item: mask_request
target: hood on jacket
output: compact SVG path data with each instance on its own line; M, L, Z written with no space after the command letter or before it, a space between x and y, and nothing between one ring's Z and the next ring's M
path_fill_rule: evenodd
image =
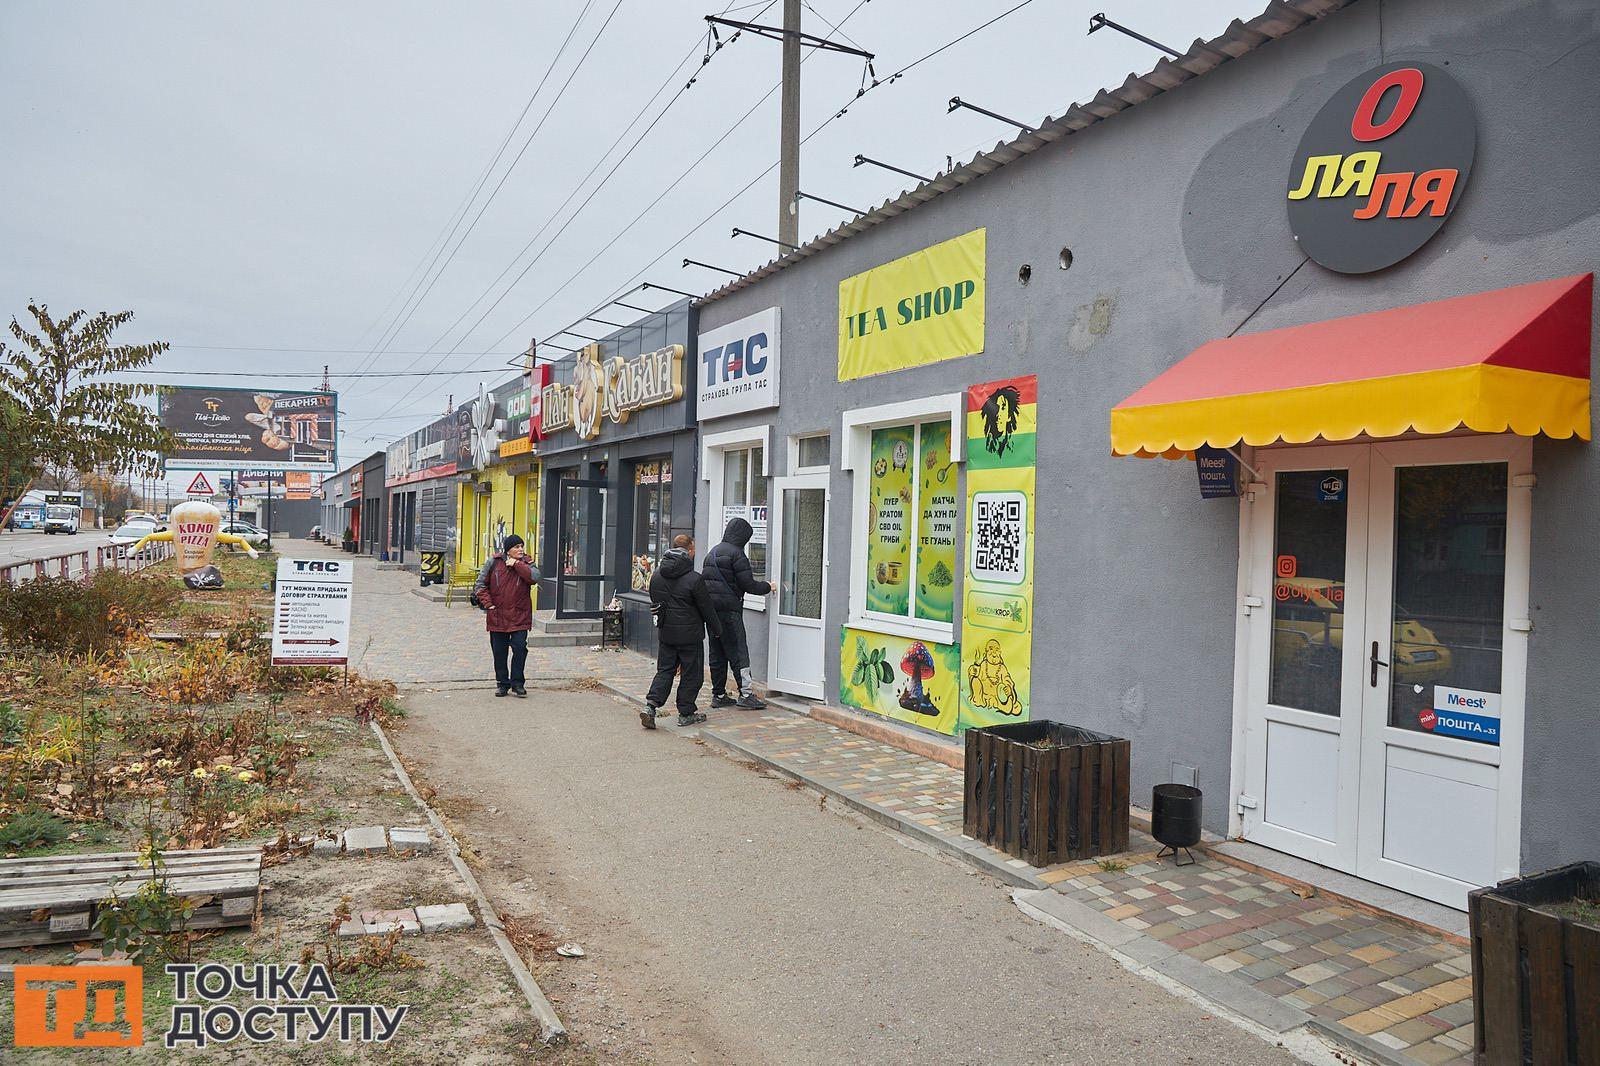
M735 517L728 522L722 538L723 542L732 544L742 549L748 544L753 535L753 530L750 524L743 518Z
M657 571L664 579L675 579L693 570L693 561L685 549L675 547L666 551L661 558L658 565Z

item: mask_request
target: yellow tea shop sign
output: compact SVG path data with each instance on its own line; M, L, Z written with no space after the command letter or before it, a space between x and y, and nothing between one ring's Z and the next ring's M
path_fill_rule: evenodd
M838 379L843 381L982 352L984 345L986 230L979 229L842 280L839 287Z
M551 383L542 390L542 432L547 435L571 428L583 439L592 439L599 435L602 414L619 426L627 421L632 411L676 401L683 396L682 373L684 346L672 345L628 360L620 356L601 362L597 344L581 350L574 365L571 384Z

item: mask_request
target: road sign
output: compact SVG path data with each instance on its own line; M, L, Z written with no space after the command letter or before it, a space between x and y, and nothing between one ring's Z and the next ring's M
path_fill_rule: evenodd
M215 489L204 472L198 472L186 491L187 496L207 498L215 495Z
M274 607L272 647L272 664L276 666L311 665L344 665L348 663L350 631L350 607L353 590L353 562L334 559L279 559Z

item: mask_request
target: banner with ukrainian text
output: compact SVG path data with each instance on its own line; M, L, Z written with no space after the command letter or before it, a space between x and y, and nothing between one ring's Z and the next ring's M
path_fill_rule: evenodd
M986 230L976 230L842 280L839 287L838 379L842 381L913 367L984 351Z
M957 730L1027 720L1030 716L1037 417L1037 380L1033 375L969 387L967 394L966 498L967 514L962 650L961 708Z

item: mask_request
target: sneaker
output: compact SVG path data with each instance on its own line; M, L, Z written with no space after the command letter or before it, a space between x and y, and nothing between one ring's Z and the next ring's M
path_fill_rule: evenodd
M527 691L525 687L526 686L518 685L517 686L513 686L511 690L514 695L520 698L527 698Z
M752 693L742 694L733 705L743 709L755 710L764 709L768 706L767 703Z
M656 717L658 709L653 705L647 704L645 709L641 710L639 715L642 726L647 730L656 730Z
M704 722L708 719L705 714L697 712L693 712L687 715L680 713L677 719L677 726L682 727L692 726Z
M713 708L737 706L737 700L723 693L714 693L711 699L710 704Z
M505 697L509 691L508 687L503 687L497 686L494 695L497 697Z

